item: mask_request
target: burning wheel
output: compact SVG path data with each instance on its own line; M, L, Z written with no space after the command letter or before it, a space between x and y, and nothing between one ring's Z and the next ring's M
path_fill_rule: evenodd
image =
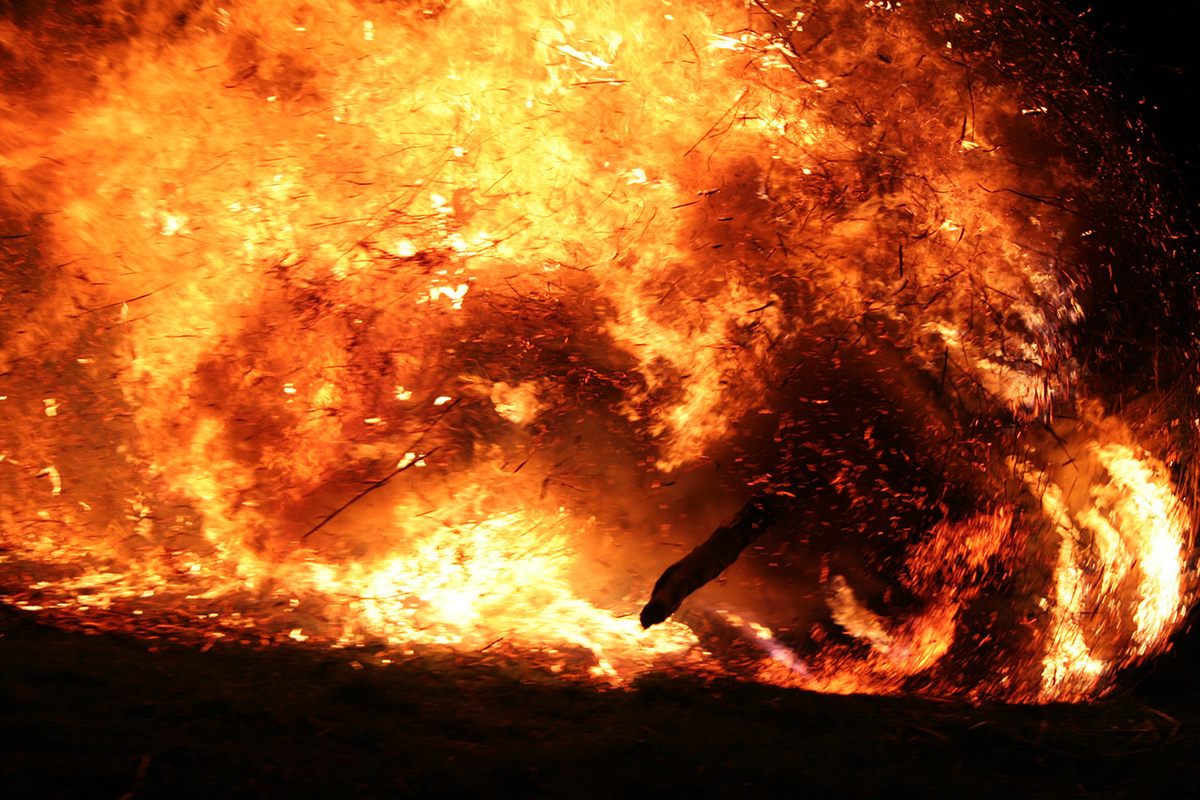
M1053 12L917 3L558 3L159 2L131 13L121 2L18 7L0 20L1 329L0 572L7 601L64 622L184 637L292 639L323 646L502 648L556 669L618 682L653 665L738 674L827 691L926 692L1029 701L1083 698L1105 690L1117 670L1163 649L1191 604L1196 299L1182 224L1140 154L1135 126L1112 122L1099 86L1084 81L1080 43ZM660 583L647 623L665 618L690 592L738 561L676 618L643 633L635 615L655 578L740 508L744 512Z

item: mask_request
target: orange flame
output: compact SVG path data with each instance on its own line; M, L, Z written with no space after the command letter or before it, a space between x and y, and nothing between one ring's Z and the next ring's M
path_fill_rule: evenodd
M592 678L617 681L664 662L830 691L986 693L950 678L972 607L1000 575L1025 589L1037 631L1008 644L1011 663L985 692L1017 700L1081 699L1103 690L1115 670L1161 650L1190 604L1191 519L1166 466L1117 419L1081 402L1070 467L1054 467L1041 440L1021 439L1021 457L993 459L978 513L914 530L895 571L909 604L887 613L847 575L823 572L820 635L795 634L806 626L757 608L737 586L709 595L723 623L760 647L746 670L715 654L696 621L640 631L633 613L674 544L695 542L751 485L787 495L795 489L778 473L711 478L711 463L773 409L785 385L820 416L842 399L817 376L851 349L946 385L978 419L1046 420L1076 397L1079 374L1065 330L1085 316L1078 279L1051 257L1087 235L1069 214L1005 189L1089 185L1068 162L1032 166L1007 154L1043 134L1017 91L1001 82L975 82L947 52L970 9L946 22L920 4L835 2L811 11L759 3L523 0L379 5L351 0L254 0L180 10L165 0L130 22L116 2L102 14L115 35L86 51L96 82L11 94L0 120L0 205L32 233L6 252L4 297L29 284L3 324L0 571L10 603L104 626L141 616L150 630L290 639L316 646L512 646L560 669L579 651ZM55 31L0 21L3 52L50 53ZM823 336L835 343L824 366L789 361ZM867 468L846 458L830 485L847 493ZM921 425L950 430L959 418L920 409ZM38 69L34 55L0 72ZM877 419L853 436L874 440Z

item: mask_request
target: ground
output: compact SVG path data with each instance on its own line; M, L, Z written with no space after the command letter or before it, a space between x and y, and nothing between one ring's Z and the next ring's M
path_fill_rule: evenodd
M354 652L323 653L283 647L224 646L207 650L110 634L89 635L51 628L0 605L0 791L5 798L296 797L649 797L872 796L916 791L929 796L1154 796L1190 793L1200 755L1200 690L1190 681L1192 659L1183 651L1133 675L1112 697L1093 705L1032 707L974 706L923 699L826 696L755 685L648 676L626 691L597 691L534 672L490 665L477 658L441 656L388 667L364 665Z

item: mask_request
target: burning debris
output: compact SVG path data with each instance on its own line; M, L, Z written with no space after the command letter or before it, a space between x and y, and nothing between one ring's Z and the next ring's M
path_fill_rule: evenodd
M18 8L0 19L0 337L1 582L7 601L64 622L174 636L381 646L391 659L420 646L504 650L552 668L616 683L653 666L731 673L826 691L922 692L1028 701L1085 698L1105 690L1118 669L1161 651L1193 601L1194 290L1178 272L1188 253L1131 133L1116 130L1083 80L1071 33L1038 11L928 3L555 3L161 2L131 12L121 2ZM734 634L754 650L717 646Z
M641 624L645 628L661 623L674 613L689 595L716 578L738 558L744 550L764 533L777 513L773 509L773 498L763 497L752 501L722 525L707 539L682 559L671 565L655 583L650 599L640 613Z

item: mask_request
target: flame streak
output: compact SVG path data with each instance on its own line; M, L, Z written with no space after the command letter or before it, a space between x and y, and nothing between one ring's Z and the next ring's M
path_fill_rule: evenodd
M1043 696L1047 699L1088 696L1117 666L1137 660L1162 643L1165 634L1177 624L1187 607L1184 568L1191 525L1187 513L1162 476L1166 468L1137 454L1125 444L1088 445L1097 464L1107 473L1107 480L1091 484L1085 507L1073 513L1063 487L1053 484L1039 487L1046 512L1056 523L1060 540L1053 603L1053 639L1044 661ZM1121 613L1133 617L1133 648L1114 659L1108 637L1123 627ZM1109 598L1125 598L1130 608ZM1046 476L1032 478L1040 483Z

